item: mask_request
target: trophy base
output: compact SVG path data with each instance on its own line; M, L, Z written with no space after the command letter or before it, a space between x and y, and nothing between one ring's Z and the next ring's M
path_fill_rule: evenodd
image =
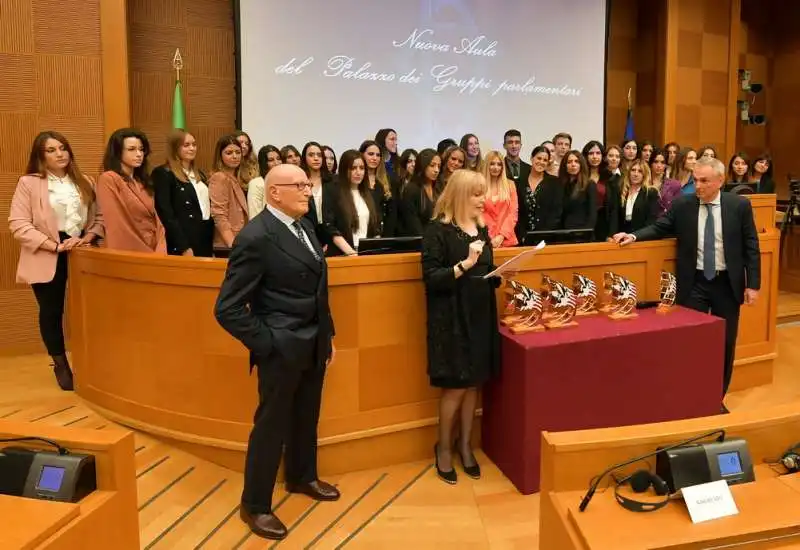
M582 312L580 311L576 312L576 316L586 316L597 315L599 312L596 310L589 310L591 311Z
M667 314L673 312L675 308L673 305L659 304L656 309L656 313L661 314Z
M533 332L539 332L544 330L546 328L540 324L534 325L513 325L509 326L509 329L512 334L523 334Z
M634 312L628 313L612 313L608 315L608 318L614 320L623 320L632 319L638 317L638 313Z
M501 318L499 322L502 326L510 327L515 323L519 322L522 316L518 315L511 315L506 317Z
M579 324L574 321L570 321L565 323L552 321L554 322L548 322L544 323L544 326L549 329L555 329L568 327L572 326L576 326Z

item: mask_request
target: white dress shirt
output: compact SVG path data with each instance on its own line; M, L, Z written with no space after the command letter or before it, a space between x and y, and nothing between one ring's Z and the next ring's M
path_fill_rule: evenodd
M625 221L631 221L632 217L633 210L636 199L639 193L640 189L630 191L626 200L625 215Z
M192 171L186 171L184 168L184 173L192 184L196 193L201 211L203 220L206 221L210 219L210 202L209 191L207 185L196 177L196 174Z
M722 225L721 195L719 192L714 199L709 203L713 205L711 210L714 220L715 250L715 267L716 271L723 271L727 269L724 252ZM701 202L699 206L698 217L698 225L697 256L696 269L703 271L704 238L704 231L708 213L706 204Z
M296 220L271 205L267 204L266 207L277 219L287 226L293 235L298 236L294 226L295 221L299 224L302 230L302 240L309 250L315 255L317 254L314 249L306 232L299 220Z
M352 189L352 194L358 219L358 230L353 233L353 247L357 249L359 241L362 239L367 238L370 212L366 202L357 189Z
M59 232L63 232L73 237L79 237L85 227L88 216L88 208L82 201L79 190L68 175L61 178L49 173L47 177L49 194L49 201L55 215Z

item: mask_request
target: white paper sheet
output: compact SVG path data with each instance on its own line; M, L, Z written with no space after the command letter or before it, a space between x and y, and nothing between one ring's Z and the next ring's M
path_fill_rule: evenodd
M519 254L508 260L491 272L484 276L484 278L488 278L502 275L504 273L518 270L522 262L529 258L546 246L544 241L542 240L534 247Z

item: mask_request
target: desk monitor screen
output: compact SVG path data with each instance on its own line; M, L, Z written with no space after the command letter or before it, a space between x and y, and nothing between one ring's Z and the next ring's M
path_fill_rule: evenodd
M65 468L53 466L43 466L38 480L36 484L36 490L42 490L56 493L61 489L65 473Z
M527 232L525 239L525 244L530 246L537 244L543 239L547 245L562 244L588 243L594 241L594 233L593 229L571 229L569 230L554 230L532 231Z
M421 251L422 237L416 236L414 237L369 238L361 239L358 244L358 256L368 255L389 254L419 252Z
M738 452L734 451L731 452L721 453L717 455L717 457L720 473L723 477L742 474L743 472L740 456Z

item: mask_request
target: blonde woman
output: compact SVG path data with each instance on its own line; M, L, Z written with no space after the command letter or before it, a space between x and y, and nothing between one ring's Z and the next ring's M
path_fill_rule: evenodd
M518 199L514 181L507 178L504 159L498 151L490 151L486 157L483 170L483 174L487 184L487 191L484 209L484 219L490 235L492 246L496 248L517 246L518 242L515 230L518 219Z
M477 400L477 389L496 373L499 365L499 338L495 292L500 280L482 278L493 269L492 244L482 217L487 186L483 174L461 169L454 172L435 206L434 218L426 227L422 247L422 271L426 291L428 371L431 385L440 388L438 442L434 448L437 475L450 485L458 482L452 453L458 453L465 474L475 479L480 478L480 467L476 461L470 445Z
M241 148L241 159L239 171L239 178L246 192L248 185L251 180L259 177L259 166L257 157L251 139L247 133L243 131L238 131L234 134Z
M652 186L650 169L647 162L640 158L632 160L629 167L624 173L620 193L620 215L619 228L626 233L631 233L654 223L659 213L659 191Z

